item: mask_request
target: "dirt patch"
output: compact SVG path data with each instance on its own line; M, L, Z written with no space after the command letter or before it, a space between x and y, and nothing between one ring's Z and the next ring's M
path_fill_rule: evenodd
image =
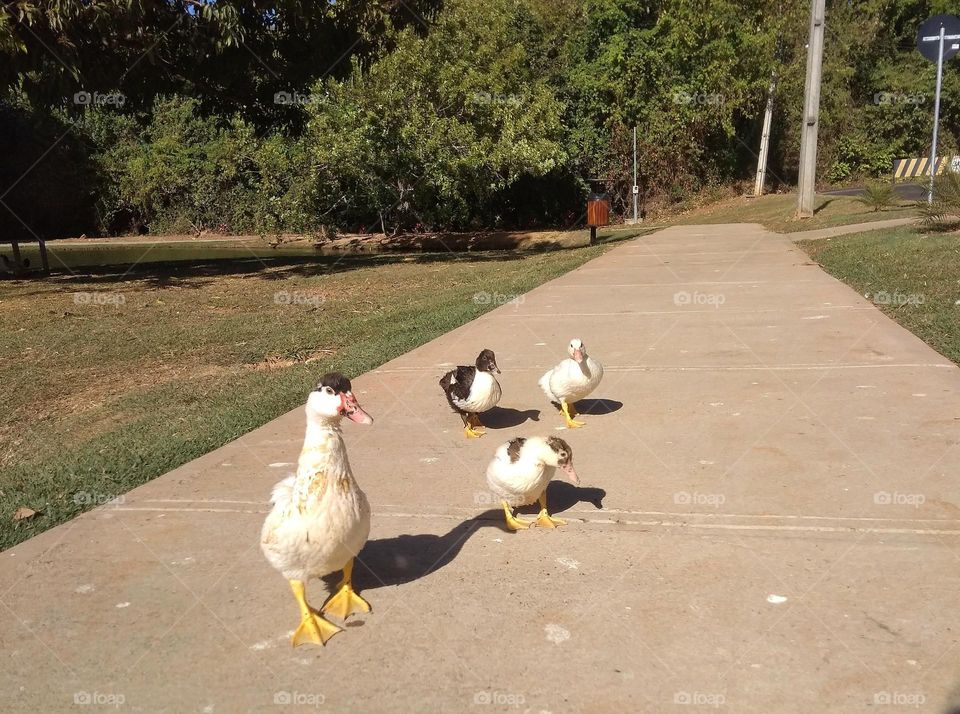
M58 239L56 243L89 245L100 244L105 245L127 243L199 243L212 241L222 243L263 247L311 247L321 253L356 253L363 254L385 252L464 252L483 250L533 250L554 247L580 247L589 243L589 232L583 229L561 229L549 231L483 231L460 233L421 233L390 236L381 233L363 234L342 234L331 240L323 240L311 235L291 234L276 236L242 235L231 236L204 232L198 235L126 236L111 238L74 238Z
M266 357L263 361L243 366L246 368L258 371L282 369L300 364L308 364L333 355L337 354L337 350L333 349L320 349L306 356L280 356L278 355Z

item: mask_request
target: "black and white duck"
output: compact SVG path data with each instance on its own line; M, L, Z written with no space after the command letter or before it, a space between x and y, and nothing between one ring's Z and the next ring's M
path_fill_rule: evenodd
M563 520L552 517L548 511L546 497L547 486L559 467L574 485L579 485L579 478L573 466L573 456L571 446L565 441L557 437L544 437L516 438L498 448L487 469L486 475L489 489L501 499L507 528L511 530L525 529L533 525L550 528L566 524ZM538 500L541 508L536 521L529 521L517 518L513 512L513 508L531 504Z
M486 411L498 404L502 394L501 387L494 375L500 373L494 353L491 349L483 349L477 357L475 366L459 366L444 375L440 380L440 384L452 409L461 416L464 424L464 433L469 438L478 438L484 434L483 426L477 415Z

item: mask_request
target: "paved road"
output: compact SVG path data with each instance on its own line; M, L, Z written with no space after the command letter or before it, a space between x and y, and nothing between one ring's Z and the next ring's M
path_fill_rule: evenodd
M927 186L915 183L899 183L894 186L894 192L897 197L903 200L916 201L926 199L928 190ZM852 187L849 188L823 192L822 195L855 196L860 196L863 192L863 187Z
M292 650L286 640L299 619L286 585L260 556L256 542L270 488L298 453L303 419L298 410L127 495L120 505L101 508L0 555L0 644L6 660L0 676L0 710L77 712L74 702L123 703L119 711L232 712L244 711L791 712L940 711L958 680L958 433L960 370L811 263L789 240L753 225L678 226L620 246L589 264L356 380L362 403L379 421L370 428L344 424L352 463L374 506L373 533L355 579L374 609L322 648ZM550 498L571 524L559 530L507 533L484 500L483 469L494 448L512 435L560 432L573 446L584 489L556 483ZM447 365L468 359L485 346L494 348L503 371L504 407L484 439L465 441L435 382ZM535 383L575 334L608 367L583 430L563 433ZM322 584L311 584L314 602L322 598Z

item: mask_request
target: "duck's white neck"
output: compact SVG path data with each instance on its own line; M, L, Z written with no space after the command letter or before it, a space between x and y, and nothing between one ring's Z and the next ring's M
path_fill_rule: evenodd
M314 418L308 418L305 431L304 442L305 447L324 441L335 438L341 434L340 418L328 421Z
M331 484L336 484L337 488L333 492L342 495L352 493L353 482L341 433L339 420L318 420L312 415L308 417L303 446L298 461L294 487L294 498L301 510L308 503L325 497Z
M344 473L349 473L349 467L341 433L339 419L325 420L308 417L307 427L301 452L298 460L297 481L301 488L309 490L315 482L326 483L326 478L335 478Z

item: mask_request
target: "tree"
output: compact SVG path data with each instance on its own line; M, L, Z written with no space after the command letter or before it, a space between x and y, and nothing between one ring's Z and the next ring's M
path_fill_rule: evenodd
M263 127L298 121L302 114L273 102L276 92L304 88L321 76L345 77L355 57L362 68L391 47L396 29L410 27L425 32L426 19L435 14L441 0L405 0L404 4L383 0L340 0L336 1L280 0L265 3L254 0L61 0L8 0L0 6L0 85L20 90L40 105L58 104L78 92L122 92L131 108L149 111L157 94L185 94L199 99L206 111L227 115L239 112Z
M543 177L567 160L562 145L561 106L548 82L534 71L530 56L517 38L517 28L535 21L522 3L504 0L475 3L468 0L450 0L425 38L407 29L398 39L395 51L373 64L368 73L355 72L350 81L328 80L313 88L318 101L309 106L310 117L306 138L313 159L319 200L338 221L353 225L378 225L388 230L398 227L465 227L474 219L496 225L499 217L484 212L494 198L525 177Z

